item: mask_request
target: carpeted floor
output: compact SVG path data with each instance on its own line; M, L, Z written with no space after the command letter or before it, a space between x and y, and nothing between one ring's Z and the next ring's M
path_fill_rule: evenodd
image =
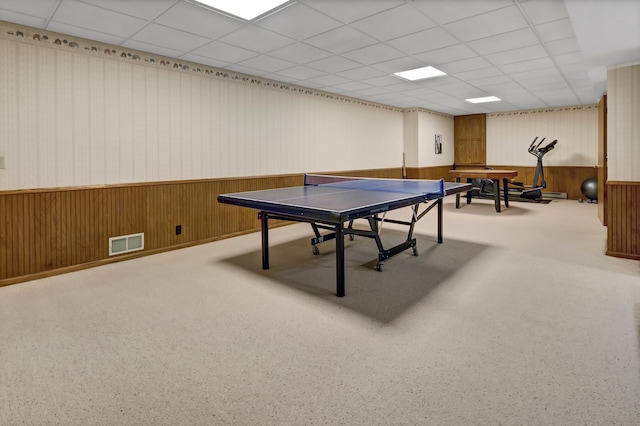
M346 298L335 298L335 263L332 241L320 245L320 256L311 255L309 226L301 223L271 231L271 270L260 269L260 237L258 233L130 261L0 288L0 425L635 425L640 424L640 263L605 256L606 230L597 220L597 205L557 199L549 204L515 203L498 215L491 200L476 200L456 211L453 196L445 204L444 244L435 244L435 212L427 215L416 227L419 255L403 252L385 263L382 273L375 270L376 248L372 241L360 238L346 242ZM385 222L381 236L386 242L402 241L405 229ZM394 217L407 219L408 210L392 212Z

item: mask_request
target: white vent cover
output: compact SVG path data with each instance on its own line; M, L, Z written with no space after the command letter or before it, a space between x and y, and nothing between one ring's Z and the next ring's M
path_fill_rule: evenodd
M144 248L144 233L140 233L138 234L134 234L123 236L109 238L109 256L125 253L141 250Z

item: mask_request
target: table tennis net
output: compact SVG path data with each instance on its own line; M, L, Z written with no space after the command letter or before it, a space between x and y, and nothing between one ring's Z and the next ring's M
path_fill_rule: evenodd
M392 179L370 178L309 174L304 174L304 185L325 186L357 190L366 190L392 192L396 192L417 195L424 195L429 199L441 198L445 195L444 186L444 180Z

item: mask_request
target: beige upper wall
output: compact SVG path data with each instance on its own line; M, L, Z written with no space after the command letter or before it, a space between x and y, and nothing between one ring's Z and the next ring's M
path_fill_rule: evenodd
M453 147L454 139L454 120L452 116L435 112L418 109L413 109L405 112L405 133L404 137L405 141L406 167L429 167L446 165L451 166L454 161L454 151ZM435 135L441 135L442 150L441 154L435 154Z
M597 105L581 106L488 114L486 123L487 131L487 164L496 165L535 166L537 159L526 151L537 135L539 141L544 137L546 138L541 147L557 138L558 142L553 150L546 154L543 159L544 165L557 166L593 166L597 164L598 128Z
M4 31L0 35L0 110L0 155L5 158L6 168L0 171L0 190L278 174L303 172L385 168L400 168L405 153L407 167L427 167L453 164L453 117L420 109L402 110L288 85L252 78L244 82L236 75L220 77L190 70L177 69L153 63L106 55L100 51L78 49L8 35ZM591 166L597 162L597 112L595 105L509 113L489 114L487 121L487 163L495 165L535 165L535 159L525 151L534 135L559 139L559 145L545 159L545 164ZM435 155L434 134L442 134L443 153Z
M316 91L300 91L262 85L153 64L25 39L13 39L2 33L0 37L0 118L0 155L5 157L6 168L0 171L0 190L246 176L360 169L399 168L402 163L403 141L403 110L343 98L322 96Z
M607 102L608 106L607 123L608 179L614 181L640 181L640 65L629 66L609 69L607 77Z

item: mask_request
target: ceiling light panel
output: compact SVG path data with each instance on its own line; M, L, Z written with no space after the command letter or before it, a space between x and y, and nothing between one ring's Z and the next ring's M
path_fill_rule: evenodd
M447 74L431 66L424 67L395 73L393 74L397 76L407 80L414 81L419 80L441 76Z
M272 10L277 8L287 2L289 0L247 0L243 1L233 0L193 0L195 1L223 12L243 19L249 21L263 15Z
M494 96L488 96L486 97L474 98L466 99L467 102L475 103L479 103L494 102L500 101L502 100Z

